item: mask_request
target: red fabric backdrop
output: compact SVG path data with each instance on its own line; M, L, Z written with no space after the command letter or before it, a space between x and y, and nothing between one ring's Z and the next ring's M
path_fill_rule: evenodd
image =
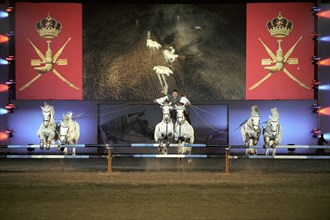
M314 18L312 12L313 3L252 3L247 5L247 31L246 72L246 99L313 99L313 89L307 89L302 87L290 78L282 71L276 72L252 91L248 89L269 73L261 63L261 59L271 59L265 48L258 39L259 37L275 55L278 48L278 39L283 39L282 46L284 55L298 40L302 35L302 38L288 58L298 58L298 64L294 65L284 64L285 69L301 82L310 87L314 76L314 68L311 59L314 53L314 42L310 36L314 29ZM293 22L293 29L287 38L278 38L272 37L266 27L267 22L273 18L278 16L279 12L284 17ZM268 66L274 66L274 63Z
M73 3L22 3L18 2L16 5L16 99L67 99L82 100L82 9L82 5ZM40 73L33 69L36 66L31 66L31 60L40 58L28 40L29 38L33 43L41 52L44 56L48 47L46 43L47 39L42 38L36 30L35 24L42 19L47 17L50 12L50 16L62 24L62 30L56 38L52 39L51 48L54 56L59 49L64 45L69 38L71 38L58 59L67 59L67 65L53 65L56 71L71 83L75 85L78 89L72 88L58 77L52 72L45 73L24 90L19 90Z

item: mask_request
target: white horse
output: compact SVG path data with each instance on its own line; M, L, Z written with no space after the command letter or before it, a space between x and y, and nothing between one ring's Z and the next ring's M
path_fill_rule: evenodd
M168 92L168 85L166 80L165 75L168 77L171 75L169 74L173 74L173 72L170 68L165 66L157 65L158 66L154 66L153 69L156 73L158 77L160 84L162 87L162 92L163 94L167 94Z
M61 121L59 127L59 133L58 148L61 148L61 145L66 144L77 144L80 136L80 127L78 123L72 119L72 112L69 112L65 115L63 115L63 119ZM76 155L76 151L75 146L72 150L72 155ZM63 151L64 154L67 154L67 147L65 147Z
M246 151L246 155L253 154L253 155L257 154L257 150L254 148L250 148L250 146L254 146L258 143L261 132L260 125L260 113L258 112L258 108L256 105L251 107L252 112L251 113L250 118L245 122L241 128L241 132L244 144L247 147Z
M160 44L156 41L150 40L152 39L147 39L147 43L146 44L149 49L154 50L159 50L161 48L161 44Z
M174 134L175 142L179 144L179 145L187 143L193 144L194 142L194 130L193 128L186 119L184 115L185 107L184 105L175 105L176 115L176 121L174 130ZM180 146L178 148L178 153L181 154L191 154L192 147L188 147ZM188 158L188 164L191 164L192 162L191 158Z
M43 118L43 121L38 130L37 134L40 140L40 149L44 149L44 147L48 150L50 149L50 145L55 143L55 141L57 137L56 131L57 125L54 118L55 110L54 112L54 107L45 102L44 101L44 106L41 106Z
M281 143L282 135L282 131L279 120L279 114L276 107L271 109L272 114L273 115L268 117L270 118L268 121L266 125L263 129L264 143L264 148L266 148L266 150L265 155L269 155L269 149L272 148L273 150L273 156L277 155L276 154L276 146L280 144Z
M167 154L167 149L170 143L171 138L173 138L174 132L174 125L170 116L170 111L172 108L172 106L168 104L170 103L166 103L161 106L163 115L162 121L156 125L154 134L154 138L157 143L159 143L159 149L160 153L165 154Z
M165 49L163 52L164 57L166 61L167 62L171 64L179 57L177 56L179 55L175 54L175 49L173 47L169 47L169 49Z

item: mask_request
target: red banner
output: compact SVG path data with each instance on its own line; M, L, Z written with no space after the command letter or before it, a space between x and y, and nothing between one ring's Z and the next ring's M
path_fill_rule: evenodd
M16 5L16 99L59 99L82 100L82 5L73 3L22 3L18 2Z
M314 41L310 35L314 29L314 19L312 11L313 3L255 3L251 4L247 4L247 29L246 74L246 99L313 99L313 95L312 82L314 78L314 68L311 59L314 53Z

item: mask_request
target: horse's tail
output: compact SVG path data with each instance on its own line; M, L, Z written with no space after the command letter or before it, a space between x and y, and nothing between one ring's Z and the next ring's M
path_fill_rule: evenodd
M282 139L282 130L280 125L280 123L278 127L279 131L278 129L278 134L276 138L276 143L279 145L281 143Z
M75 123L74 139L73 137L75 144L77 144L80 137L80 127L79 123L75 121L74 125Z
M42 135L42 128L43 124L41 124L37 132L37 136L40 138Z

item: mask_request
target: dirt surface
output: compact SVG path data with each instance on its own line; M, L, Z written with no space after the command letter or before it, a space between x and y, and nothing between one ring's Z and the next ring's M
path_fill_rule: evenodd
M70 159L55 160L31 159L0 159L0 220L13 219L287 219L330 219L330 160L240 160L232 161L232 169L229 175L224 174L224 159L195 159L191 168L184 162L181 165L177 159L153 159L114 158L113 173L107 175L107 161L103 159L82 159L78 160Z

